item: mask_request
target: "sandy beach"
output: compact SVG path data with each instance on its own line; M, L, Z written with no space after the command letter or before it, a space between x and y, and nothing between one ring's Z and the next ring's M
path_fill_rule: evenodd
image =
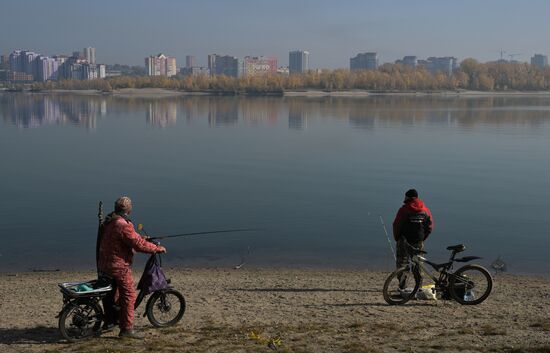
M282 343L276 349L282 352L528 352L536 353L550 352L550 278L501 274L495 276L493 292L485 302L477 306L464 306L452 301L414 301L402 306L388 306L383 300L381 289L387 273L357 270L293 269L258 269L245 267L241 269L164 269L174 286L186 296L187 309L183 319L176 327L156 330L143 316L144 304L136 312L136 325L145 335L145 341L118 340L117 331L78 343L65 343L58 333L56 316L62 306L62 297L57 287L58 282L94 279L94 272L51 272L0 274L0 307L2 314L0 321L0 352L272 352L266 342L279 337Z

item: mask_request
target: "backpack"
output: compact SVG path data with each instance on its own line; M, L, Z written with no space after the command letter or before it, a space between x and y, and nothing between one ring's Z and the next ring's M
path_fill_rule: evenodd
M427 213L423 212L412 212L405 215L402 228L402 232L406 239L410 243L415 243L424 240L429 234L428 230L431 223L430 218Z

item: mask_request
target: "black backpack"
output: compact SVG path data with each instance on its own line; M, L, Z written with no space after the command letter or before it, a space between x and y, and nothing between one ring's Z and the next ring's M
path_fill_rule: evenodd
M426 212L412 212L405 215L404 214L404 218L402 228L402 233L406 239L410 243L415 243L424 240L429 234L429 228L431 224L431 220L429 216Z

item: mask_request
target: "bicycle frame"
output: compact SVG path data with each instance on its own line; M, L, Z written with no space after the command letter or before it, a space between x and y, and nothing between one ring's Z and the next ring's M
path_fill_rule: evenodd
M409 266L413 271L417 270L420 274L424 273L426 275L434 282L436 291L440 291L447 287L448 282L448 278L454 274L448 271L452 270L455 260L456 252L452 251L451 255L448 262L441 264L437 264L430 261L425 258L425 257L418 254L411 255L409 258ZM432 267L439 276L436 276L433 272L429 270L422 264L426 263Z

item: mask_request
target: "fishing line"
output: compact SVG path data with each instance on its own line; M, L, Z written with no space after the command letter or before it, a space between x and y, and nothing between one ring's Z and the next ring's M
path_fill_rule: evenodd
M187 233L171 235L162 236L154 237L150 237L149 240L158 240L179 237L191 236L195 235L214 234L224 233L237 232L263 231L265 229L253 228L247 228L245 229L239 229L217 230L211 231L197 232Z

